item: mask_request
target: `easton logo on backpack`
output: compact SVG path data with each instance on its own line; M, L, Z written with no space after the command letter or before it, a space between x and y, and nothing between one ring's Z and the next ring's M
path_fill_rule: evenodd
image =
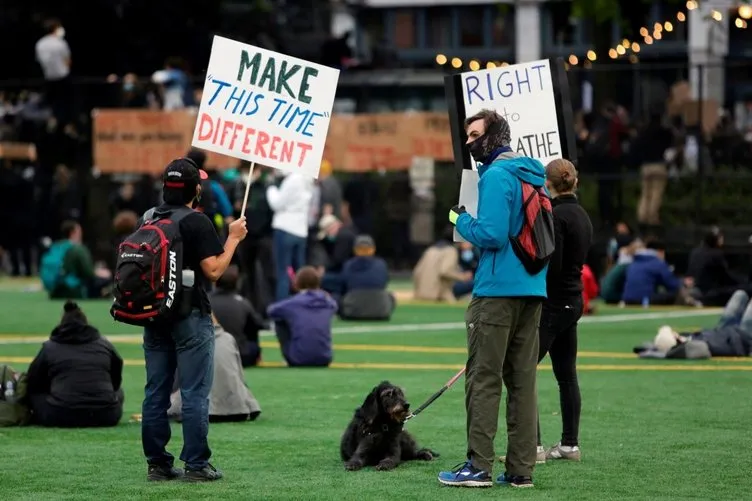
M529 274L534 275L540 272L548 264L555 249L555 231L551 200L542 186L537 188L528 183L521 181L524 219L520 233L516 236L510 238L513 250Z
M114 300L110 312L115 320L132 325L141 326L172 323L186 316L191 310L191 297L185 297L182 285L183 255L183 243L179 228L179 221L193 211L187 207L168 212L155 212L151 210L144 215L144 223L119 245L114 280Z

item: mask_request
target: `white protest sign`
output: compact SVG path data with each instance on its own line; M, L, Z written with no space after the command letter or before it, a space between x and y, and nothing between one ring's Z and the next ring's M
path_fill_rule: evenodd
M317 178L326 140L339 74L338 70L215 35L192 143L195 147L262 164L288 172L295 172Z
M511 132L511 148L519 154L539 159L544 165L555 159L562 158L562 140L559 129L554 83L549 59L490 69L464 73L460 74L465 119L484 109L493 109L508 121ZM472 170L463 169L460 190L459 204L464 205L470 214L476 215L478 196L477 185L479 177L475 166ZM455 241L463 241L455 230ZM470 164L476 166L476 162L472 158Z

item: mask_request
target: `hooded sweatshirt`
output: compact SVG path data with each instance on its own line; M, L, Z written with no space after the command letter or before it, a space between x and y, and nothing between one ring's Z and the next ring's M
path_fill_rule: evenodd
M522 189L520 181L524 181L536 187L545 186L545 170L540 161L511 152L500 154L491 164L479 166L477 219L466 213L461 214L456 221L456 229L463 238L480 250L480 258L474 279L473 297L546 297L546 280L547 266L535 275L529 275L515 253L509 239L520 232L524 220L522 210Z
M622 300L628 303L640 303L645 298L649 298L658 291L658 286L663 286L668 293L677 293L681 285L679 279L675 276L666 262L652 249L643 249L636 252L632 263L627 268Z
M290 340L287 346L285 357L292 365L303 366L311 365L315 366L326 365L332 361L332 320L338 308L336 303L324 290L305 290L289 298L270 305L267 311L269 316L272 320L286 322L290 330Z
M117 392L121 387L123 362L116 350L108 340L102 337L96 328L79 322L73 322L60 325L53 330L49 340L43 343L41 350L32 362L28 370L28 395L39 394L46 394L48 403L61 408L83 410L94 410L110 408L119 405Z

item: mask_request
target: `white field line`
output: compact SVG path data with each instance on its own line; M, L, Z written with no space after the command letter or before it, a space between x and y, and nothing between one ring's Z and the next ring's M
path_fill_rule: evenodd
M580 319L580 324L594 324L621 323L631 321L662 320L677 318L686 318L719 315L723 310L719 308L707 309L625 314L598 316L587 316ZM386 325L373 324L369 325L335 327L332 332L336 335L351 334L370 334L427 331L444 331L464 329L464 322L447 322L443 323L425 323ZM46 341L49 337L35 336L12 336L0 337L0 345L19 344L36 344ZM141 337L141 334L119 334L106 336L111 342L130 341ZM266 337L274 337L274 333L270 331L262 331L259 336Z

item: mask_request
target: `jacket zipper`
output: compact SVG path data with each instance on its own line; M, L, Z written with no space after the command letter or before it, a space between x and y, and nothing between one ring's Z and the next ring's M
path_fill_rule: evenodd
M495 264L497 252L496 250L493 251L492 266L492 275L495 275Z

